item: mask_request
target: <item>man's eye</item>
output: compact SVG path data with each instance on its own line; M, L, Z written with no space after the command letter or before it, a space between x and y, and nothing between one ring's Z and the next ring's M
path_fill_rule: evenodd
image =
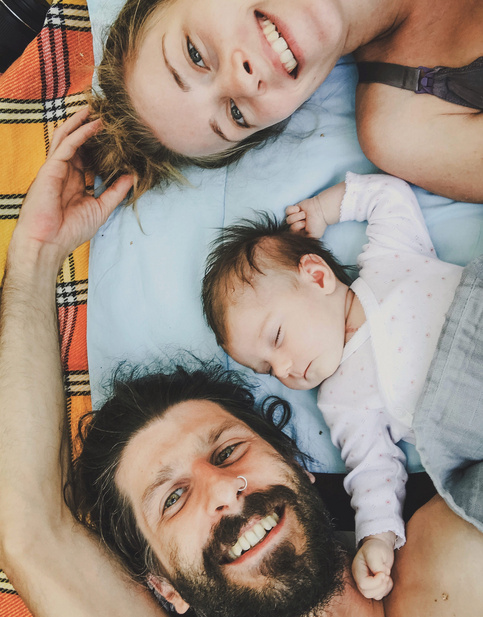
M206 64L205 64L201 55L191 42L189 38L187 38L187 47L188 53L192 61L195 65L200 67L202 68L206 68Z
M171 507L178 501L185 490L184 488L178 488L170 494L165 502L163 510L164 511Z
M231 455L235 449L237 444L235 444L224 448L216 457L215 465L220 465L224 463Z
M243 116L243 115L239 109L235 104L233 100L230 100L230 112L233 119L237 124L243 127L248 128L248 125Z

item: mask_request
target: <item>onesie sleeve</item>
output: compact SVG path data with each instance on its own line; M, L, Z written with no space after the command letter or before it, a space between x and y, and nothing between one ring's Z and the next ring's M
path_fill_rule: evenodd
M393 441L388 417L383 409L371 409L363 406L359 409L349 408L342 405L324 405L319 399L319 406L330 429L332 441L336 447L340 448L342 457L349 472L344 481L344 486L351 499L351 504L355 512L356 544L369 535L390 531L396 534L396 549L405 543L404 524L402 514L407 476L404 453Z
M347 171L346 178L346 190L341 205L341 222L350 220L367 221L368 225L366 232L369 242L364 248L362 256L370 246L373 251L376 246L381 250L400 251L408 250L427 256L435 257L435 251L420 208L414 193L408 184L399 178L383 174L358 175Z

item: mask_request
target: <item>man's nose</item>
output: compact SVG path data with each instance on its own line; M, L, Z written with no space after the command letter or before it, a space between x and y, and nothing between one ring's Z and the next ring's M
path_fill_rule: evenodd
M200 461L195 466L193 472L196 478L201 491L201 497L208 514L212 515L223 514L238 514L241 510L242 505L240 500L242 481L232 472L224 468L213 465L207 461Z
M262 78L260 68L254 60L240 50L235 50L231 57L231 62L227 63L226 68L227 75L226 76L229 92L227 93L231 98L242 97L254 97L264 93L266 88L265 82Z

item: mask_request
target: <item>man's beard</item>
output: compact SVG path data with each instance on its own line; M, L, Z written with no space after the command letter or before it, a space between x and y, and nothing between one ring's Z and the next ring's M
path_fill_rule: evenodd
M238 516L224 516L214 528L211 538L203 550L203 568L196 572L191 567L189 572L177 568L170 581L181 596L201 616L214 617L296 617L309 614L313 609L325 606L342 588L342 578L345 567L345 554L334 536L334 532L322 501L308 479L307 475L297 466L291 479L294 489L281 485L273 486L262 492L252 493L246 496L242 514ZM264 517L271 514L279 505L291 508L303 533L299 535L304 546L298 551L289 540L285 540L276 546L257 568L265 580L256 589L227 580L223 566L228 548L237 542L242 527L254 516Z

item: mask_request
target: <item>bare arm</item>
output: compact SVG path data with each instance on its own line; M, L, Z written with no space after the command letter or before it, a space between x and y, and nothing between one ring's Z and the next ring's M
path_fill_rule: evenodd
M483 587L481 583L481 573L483 569L483 534L472 525L459 517L451 511L440 496L435 496L432 500L417 511L408 523L407 530L408 542L397 552L393 569L394 587L392 592L384 601L387 617L480 617L483 612Z
M448 103L429 95L418 95L380 84L358 85L356 116L359 141L366 156L382 170L435 193L460 201L483 203L483 113Z
M55 135L49 157L32 186L26 199L9 250L0 313L0 472L3 481L0 496L0 563L33 614L51 617L108 615L153 617L165 614L145 591L127 580L120 566L102 550L98 540L75 521L64 502L62 494L67 448L61 447L65 415L65 406L56 317L55 284L58 270L69 251L92 236L130 187L132 179L123 177L98 200L86 195L77 148L99 127L94 123L81 126L87 116L85 111L68 120Z

